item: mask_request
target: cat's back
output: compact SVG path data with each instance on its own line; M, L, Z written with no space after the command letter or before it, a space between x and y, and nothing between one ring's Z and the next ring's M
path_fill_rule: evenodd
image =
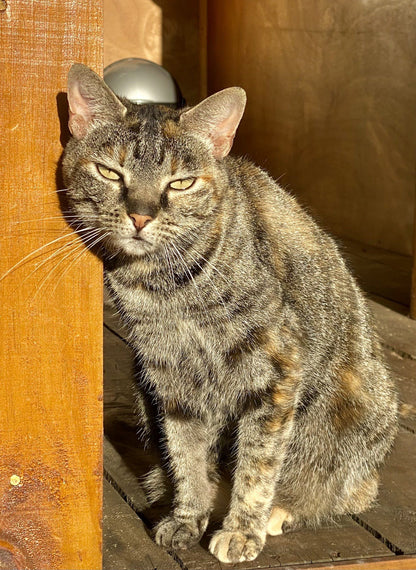
M335 241L320 227L289 192L282 188L264 171L245 159L230 158L227 163L230 180L238 189L239 199L253 228L253 239L258 239L267 244L268 256L278 278L281 294L280 310L293 328L293 333L300 334L308 347L309 354L316 354L318 359L334 343L344 351L353 339L362 345L363 350L379 352L377 338L374 334L371 317L362 293L344 260Z
M238 187L239 199L243 202L252 225L260 236L267 241L273 254L273 259L280 277L284 279L289 273L313 277L316 271L325 271L328 278L340 283L346 279L351 284L351 277L335 241L324 231L319 226L308 213L290 193L275 182L265 171L246 159L229 157L227 161L227 168L232 184Z

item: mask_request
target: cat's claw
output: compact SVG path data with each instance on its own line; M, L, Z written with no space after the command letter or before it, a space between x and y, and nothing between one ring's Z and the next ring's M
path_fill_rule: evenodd
M241 531L233 531L219 530L212 538L209 545L210 552L222 563L236 563L255 560L264 547L265 540L256 535L245 533Z
M174 517L168 516L159 523L155 530L155 540L158 545L168 549L170 548L177 550L187 549L198 543L208 523L200 524L193 521L185 522L176 520Z

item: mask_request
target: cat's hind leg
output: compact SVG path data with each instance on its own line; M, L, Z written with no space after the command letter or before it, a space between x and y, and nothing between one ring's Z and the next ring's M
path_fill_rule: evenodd
M269 519L267 526L267 534L271 536L276 536L282 534L282 527L285 522L290 524L293 520L293 516L283 509L278 506L274 506L270 514Z

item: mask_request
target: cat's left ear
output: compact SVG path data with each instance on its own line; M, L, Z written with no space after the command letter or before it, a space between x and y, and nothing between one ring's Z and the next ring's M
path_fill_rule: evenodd
M83 139L87 133L98 125L117 121L122 119L126 112L126 108L99 76L85 65L79 64L74 64L71 68L68 75L69 128L75 139Z
M213 149L213 154L215 158L220 159L228 155L231 149L236 131L244 112L246 101L246 95L244 90L239 87L232 87L223 90L209 97L194 107L183 113L180 118L180 123L184 128L195 132L210 142Z

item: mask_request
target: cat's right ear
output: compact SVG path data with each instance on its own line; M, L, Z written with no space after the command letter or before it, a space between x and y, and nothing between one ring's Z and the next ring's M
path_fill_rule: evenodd
M81 139L96 126L111 122L115 122L121 120L124 116L126 112L126 108L98 75L85 65L79 64L74 64L71 68L68 75L69 129L74 138Z
M214 157L218 159L223 159L230 152L237 129L245 109L246 99L245 91L239 87L231 87L218 92L204 100L196 106L184 112L179 119L183 127L196 133L210 143Z

